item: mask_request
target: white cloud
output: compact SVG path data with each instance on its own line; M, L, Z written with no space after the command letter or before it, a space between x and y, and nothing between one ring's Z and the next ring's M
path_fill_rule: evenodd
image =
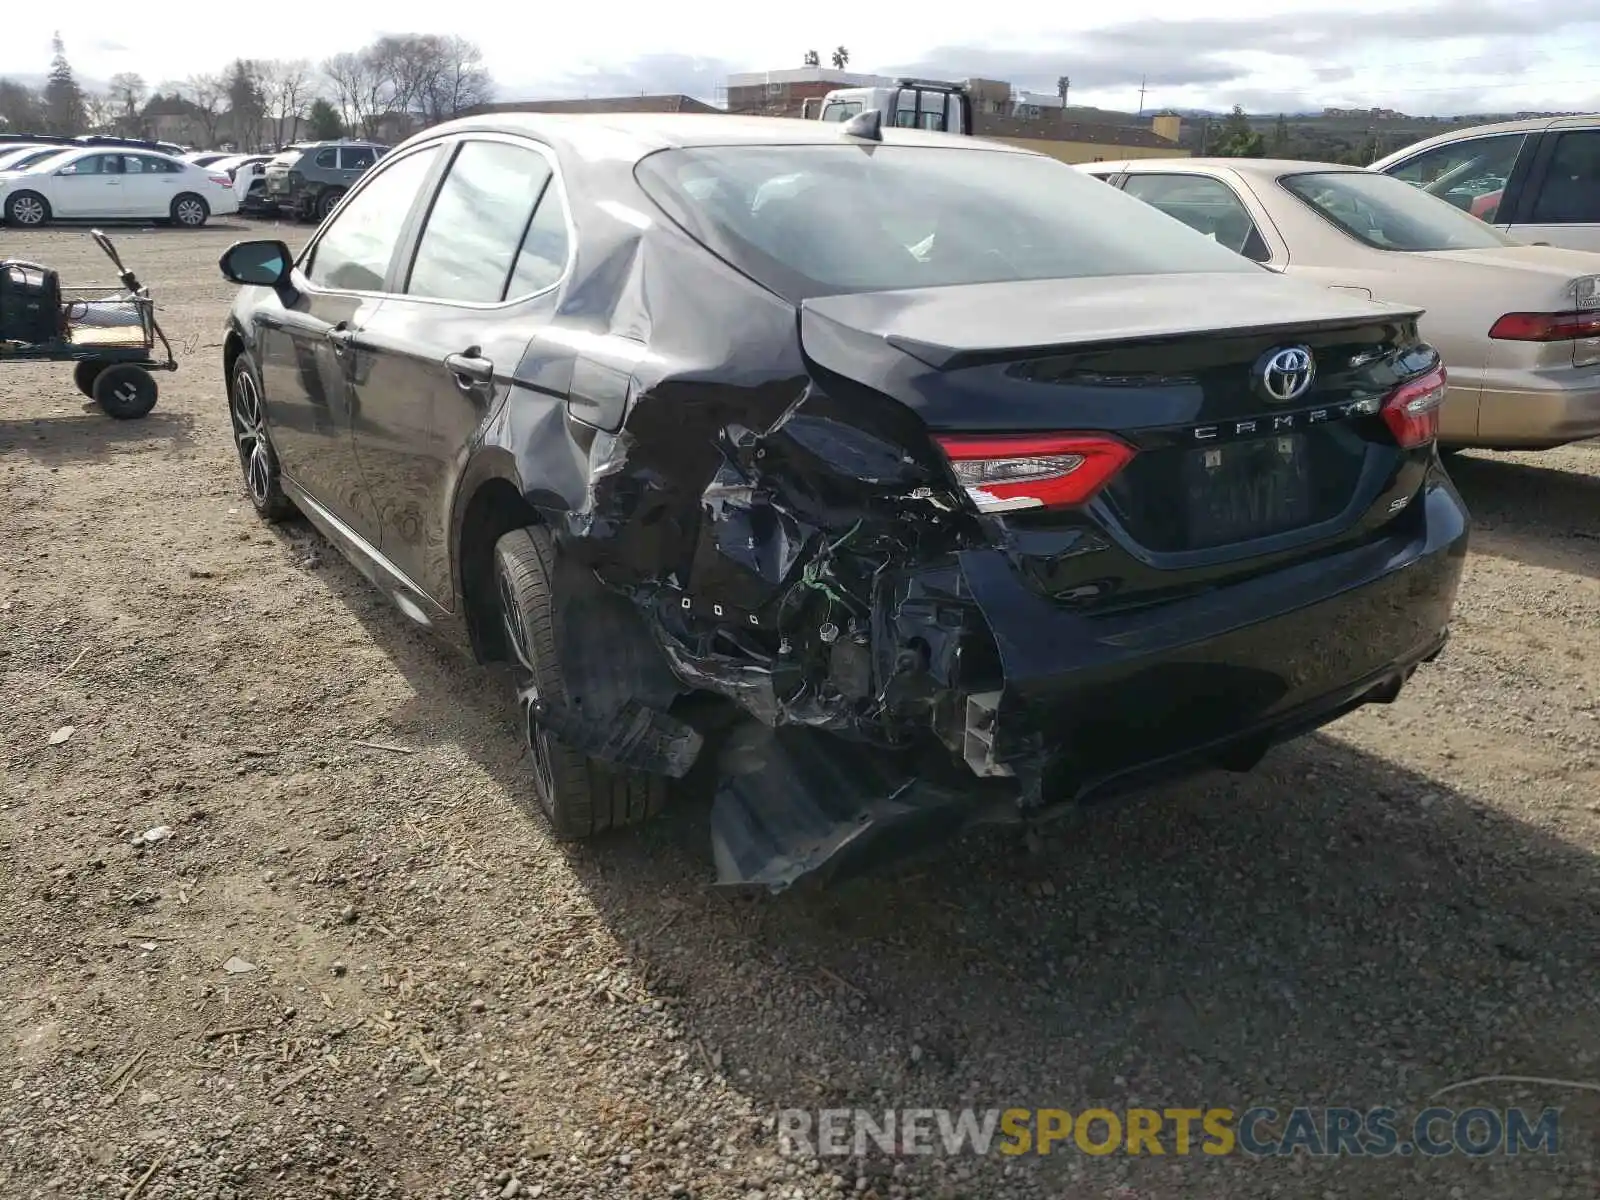
M310 19L279 18L280 10L202 9L193 19L161 21L143 10L86 0L69 20L28 5L9 5L0 46L0 73L38 74L48 68L50 34L59 25L76 72L93 80L131 69L153 84L219 68L234 57L320 59L339 50L356 48L383 32L455 32L477 41L504 95L595 95L671 89L709 97L726 72L797 66L804 51L848 44L853 69L934 68L948 75L989 75L1049 91L1060 73L1074 78L1073 101L1132 108L1141 80L1148 76L1147 106L1220 106L1236 97L1438 111L1499 105L1573 108L1599 104L1600 7L1535 5L1529 0L1437 0L1399 9L1378 0L1215 0L1200 9L1174 0L1128 0L1098 14L1043 4L995 13L951 0L906 5L768 6L754 19L748 3L703 0L697 5L618 0L609 5L507 5L480 0L318 6Z

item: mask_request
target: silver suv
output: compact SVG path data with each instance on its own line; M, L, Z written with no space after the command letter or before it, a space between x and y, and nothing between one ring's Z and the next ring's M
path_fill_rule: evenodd
M1500 228L1522 241L1600 252L1600 115L1538 118L1456 130L1419 142L1372 164L1371 169L1405 180Z

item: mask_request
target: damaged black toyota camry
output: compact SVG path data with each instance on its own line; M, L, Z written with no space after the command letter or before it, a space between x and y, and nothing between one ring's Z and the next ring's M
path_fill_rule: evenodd
M1468 517L1433 447L1445 369L1417 332L1418 312L1287 281L1064 164L1000 144L910 131L729 116L555 116L504 114L439 125L394 150L353 189L297 257L282 242L240 242L221 261L239 292L223 352L235 443L250 500L267 520L303 513L412 619L515 674L533 763L532 790L558 837L581 837L645 817L663 803L669 778L689 775L715 789L713 844L722 880L781 887L808 873L993 815L1025 820L1176 772L1250 766L1271 746L1369 702L1386 702L1444 643L1467 545Z

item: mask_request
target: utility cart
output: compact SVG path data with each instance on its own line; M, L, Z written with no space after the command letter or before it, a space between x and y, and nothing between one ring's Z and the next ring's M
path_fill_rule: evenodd
M35 263L0 261L0 367L13 362L73 362L75 385L113 419L134 419L146 416L157 403L158 387L153 372L177 370L170 342L156 321L154 303L147 289L122 262L112 241L97 228L89 235L114 264L120 285L62 287L55 272ZM165 358L155 356L158 340Z

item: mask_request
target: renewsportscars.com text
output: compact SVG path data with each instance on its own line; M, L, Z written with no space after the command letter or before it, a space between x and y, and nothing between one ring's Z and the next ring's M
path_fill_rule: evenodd
M786 1109L777 1114L780 1153L828 1156L863 1156L873 1151L896 1155L1048 1155L1056 1153L1157 1155L1362 1157L1471 1155L1559 1154L1560 1123L1558 1110L1429 1107L1408 1118L1392 1108L1300 1107L1283 1110L1258 1105L1241 1111L1230 1108L1028 1109Z

